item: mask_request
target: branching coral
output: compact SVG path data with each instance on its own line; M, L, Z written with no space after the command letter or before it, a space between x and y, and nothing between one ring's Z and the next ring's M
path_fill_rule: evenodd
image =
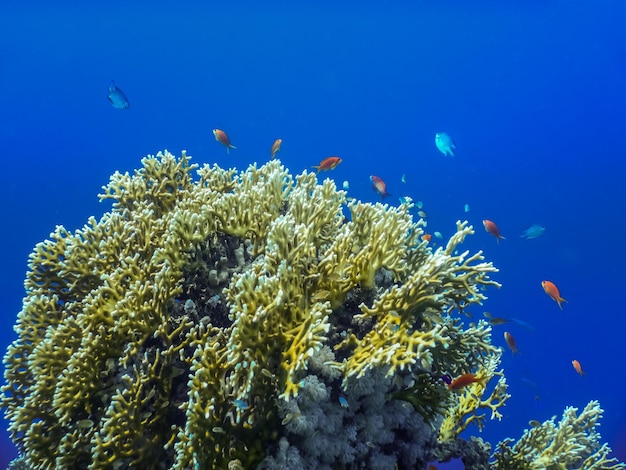
M293 178L277 159L241 172L205 165L198 169L184 153L179 159L168 153L142 159L143 168L131 175L115 173L100 198L113 201L112 210L73 233L59 226L31 255L24 302L15 327L18 337L5 354L6 378L0 401L10 422L10 431L27 464L39 469L68 468L252 468L261 462L269 468L299 460L307 468L337 464L409 468L433 457L435 438L445 416L467 417L447 429L453 437L471 421L483 424L475 409L488 406L496 418L506 398L503 378L490 398L456 407L441 377L486 368L485 374L496 374L489 362L497 350L490 344L490 329L485 322L466 329L457 314L485 299L482 288L497 284L488 277L496 269L479 254L456 253L471 227L461 221L447 246L434 250L420 239L423 224L413 222L408 206L394 207L350 201L330 179L318 184L315 174L305 172ZM332 454L322 455L319 448L332 440L334 434L349 431ZM299 425L318 430L319 441L298 432ZM327 419L333 426L321 429Z
M491 413L490 419L502 420L502 415L499 410L510 397L507 391L506 380L502 371L496 371L500 361L501 351L497 350L484 359L483 363L478 369L476 373L478 380L453 395L452 404L447 410L439 432L439 437L441 441L453 440L472 423L476 424L481 431L484 427L485 415L478 412L483 409L489 409ZM491 379L497 376L500 378L489 395L486 393Z
M514 445L512 439L507 439L498 444L495 454L495 467L505 470L572 469L577 468L593 470L607 469L625 469L626 465L613 458L609 458L610 448L605 444L600 444L600 436L596 429L603 412L597 401L590 401L578 416L576 408L570 407L566 408L560 421L556 424L555 417L525 431L522 437Z
M494 269L490 263L472 264L483 259L481 253L468 257L468 251L458 255L453 254L465 237L474 231L465 223L458 223L456 233L444 248L440 248L425 260L421 258L421 245L413 250L408 250L409 255L405 261L409 274L402 279L402 284L393 286L378 297L371 308L361 304L362 313L354 318L359 321L374 320L374 327L357 341L357 345L346 364L346 376L362 376L368 368L384 364L389 365L388 374L393 374L398 370L417 364L424 369L431 370L436 356L446 357L450 339L458 328L442 318L443 313L453 309L461 311L471 304L479 303L485 298L478 288L484 285L499 285L487 277ZM470 347L453 349L457 353L470 351L478 355L486 353L492 349L488 337L475 342L480 336L471 335ZM439 364L441 370L449 370L454 367L454 360L448 364ZM337 347L355 343L354 339L350 337ZM417 229L413 226L413 233L417 233Z

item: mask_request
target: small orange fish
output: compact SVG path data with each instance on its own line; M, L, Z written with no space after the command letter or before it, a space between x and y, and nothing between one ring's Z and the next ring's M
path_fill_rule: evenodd
M504 337L507 344L507 345L512 352L513 356L514 355L519 353L516 343L515 339L512 334L507 331L504 332Z
M496 237L498 244L500 239L505 239L505 237L501 235L498 226L492 221L486 219L482 221L484 227L486 231L495 237Z
M575 359L571 361L572 365L575 370L580 376L584 376L585 374L579 361Z
M543 288L547 295L553 299L558 304L560 309L563 310L562 302L568 302L567 300L561 297L560 292L556 285L552 282L547 280L543 280L541 284Z
M223 130L217 129L213 129L213 133L215 137L215 139L226 147L228 153L231 148L236 150L236 147L230 143L230 141L227 135Z
M379 177L374 175L370 175L370 180L372 184L375 191L379 194L380 194L383 199L388 196L390 196L390 195L386 190L386 183Z
M277 153L280 151L282 143L282 139L279 138L275 140L271 148L271 158L275 158Z
M426 233L424 233L421 237L422 240L425 241L430 242L432 238L432 234Z
M437 470L437 466L433 464L429 464L428 470Z
M313 168L316 168L317 172L323 171L332 170L338 166L342 161L341 157L335 156L331 156L322 160L318 166L313 166Z
M457 391L462 389L467 386L474 383L481 383L485 385L487 381L487 377L478 378L475 373L467 373L461 375L452 381L449 385L449 389L453 391Z

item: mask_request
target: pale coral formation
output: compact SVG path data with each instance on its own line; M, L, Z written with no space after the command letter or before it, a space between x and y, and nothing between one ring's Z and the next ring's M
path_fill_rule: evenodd
M596 428L603 413L598 401L590 401L578 415L578 408L566 407L560 422L556 422L556 416L540 424L525 431L520 440L513 444L513 439L506 439L498 445L495 454L495 468L505 470L574 469L601 470L614 470L626 468L624 464L609 456L610 448L600 441L600 435Z
M474 230L462 221L446 246L434 249L422 239L422 223L413 221L408 208L351 201L328 179L321 183L308 171L294 177L275 159L260 167L252 165L242 172L192 164L184 152L180 159L166 153L142 159L143 167L132 175L115 173L100 198L113 201L112 210L73 233L60 226L31 253L25 297L15 328L18 335L4 358L6 381L0 400L9 421L12 437L23 453L21 462L34 468L172 468L176 469L301 468L369 467L394 469L424 466L443 449L459 442L458 434L472 422L482 428L485 408L497 419L508 396L502 371L496 371L501 351L491 344L491 328L485 321L467 328L458 315L485 299L484 288L499 285L488 277L497 270L479 254L460 250L460 245ZM482 374L487 380L455 395L441 378L470 372ZM484 450L473 461L484 461Z

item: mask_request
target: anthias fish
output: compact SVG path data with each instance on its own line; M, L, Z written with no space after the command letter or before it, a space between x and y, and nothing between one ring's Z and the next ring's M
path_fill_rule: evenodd
M386 183L379 177L371 174L370 178L373 188L378 194L380 194L383 199L388 196L390 196L386 189Z
M279 138L275 140L271 148L271 158L275 158L278 152L280 151L282 143L282 139Z
M566 302L567 304L567 300L562 297L558 288L554 283L548 280L544 280L541 284L546 294L556 302L561 310L563 310L562 302Z
M312 166L319 172L322 171L326 171L335 169L342 161L341 157L335 156L331 156L322 160L319 165Z
M225 146L228 154L231 148L236 150L236 147L230 143L229 137L228 136L223 130L217 129L213 129L213 134L216 140Z

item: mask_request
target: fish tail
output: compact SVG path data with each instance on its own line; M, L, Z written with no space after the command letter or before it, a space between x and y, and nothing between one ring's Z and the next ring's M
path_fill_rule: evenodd
M231 144L230 145L229 143L228 148L236 149L237 147Z
M562 302L569 303L567 300L561 297L560 296L557 302L561 310L563 310L563 309Z
M319 173L320 171L320 166L313 166L311 167L316 169L316 173Z

